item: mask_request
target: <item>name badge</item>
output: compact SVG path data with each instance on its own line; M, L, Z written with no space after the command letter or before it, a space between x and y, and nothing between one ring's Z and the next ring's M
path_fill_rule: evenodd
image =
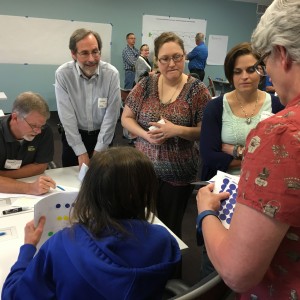
M9 169L11 170L16 169L20 169L22 162L22 160L15 160L7 159L5 163L5 169Z
M106 108L107 106L107 98L98 98L98 108Z

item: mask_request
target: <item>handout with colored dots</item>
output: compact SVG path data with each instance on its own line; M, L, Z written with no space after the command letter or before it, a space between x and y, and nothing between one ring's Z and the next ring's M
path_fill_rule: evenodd
M218 171L216 176L214 177L215 183L213 192L216 193L224 192L229 192L230 194L229 198L228 198L221 202L221 205L219 210L219 214L218 216L225 228L228 229L230 226L230 224L234 210L236 202L237 190L239 178L240 177L232 175L222 172L223 171Z
M78 191L74 192L61 192L53 193L45 197L36 204L34 206L34 222L36 227L41 216L46 216L46 221L41 239L36 248L38 248L49 238L58 231L66 227L70 227L70 211L73 205L78 193Z

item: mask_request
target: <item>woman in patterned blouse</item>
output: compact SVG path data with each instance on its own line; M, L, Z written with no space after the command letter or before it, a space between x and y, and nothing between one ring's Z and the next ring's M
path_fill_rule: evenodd
M192 192L191 182L196 179L199 155L195 141L199 139L203 110L210 99L210 95L205 85L200 81L183 73L185 64L185 52L182 39L172 32L165 32L155 39L154 46L154 52L160 72L159 74L153 74L143 79L136 85L127 98L125 107L122 116L122 125L132 133L137 136L136 147L150 158L154 165L160 186L157 201L157 210L158 216L176 235L181 236L181 225L187 202Z

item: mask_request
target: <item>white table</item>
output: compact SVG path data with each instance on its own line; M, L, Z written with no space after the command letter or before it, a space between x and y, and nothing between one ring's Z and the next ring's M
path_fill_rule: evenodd
M3 284L9 272L11 267L16 261L19 253L19 249L24 241L24 228L26 223L33 219L33 209L30 210L7 215L0 215L0 232L9 230L9 235L0 236L0 249L1 257L0 280L0 295L1 293ZM79 188L81 184L78 178L78 167L59 168L57 169L46 170L45 174L51 177L56 181L57 185L61 185L75 188ZM10 205L15 199L10 200L0 200L0 208L1 212L6 209L11 208ZM169 230L177 240L181 251L189 247L173 233ZM31 182L35 180L37 176L21 179L26 182ZM155 224L159 224L165 226L159 219L155 217L154 222Z

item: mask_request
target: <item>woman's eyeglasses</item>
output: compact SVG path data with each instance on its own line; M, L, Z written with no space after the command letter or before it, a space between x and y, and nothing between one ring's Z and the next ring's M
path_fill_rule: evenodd
M181 62L184 56L185 55L180 54L176 54L176 55L169 57L165 56L167 57L162 57L157 60L160 62L160 63L166 65L164 64L169 64L172 59L175 62L173 63L180 62Z

